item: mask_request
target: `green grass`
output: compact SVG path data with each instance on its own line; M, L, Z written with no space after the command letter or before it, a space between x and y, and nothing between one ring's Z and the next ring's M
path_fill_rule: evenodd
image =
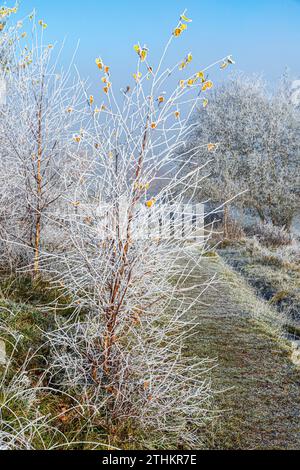
M34 444L38 450L56 445L69 450L87 450L96 448L102 450L119 447L133 449L131 441L136 442L139 436L138 432L132 431L134 438L129 442L115 442L99 424L90 425L90 418L86 410L79 408L78 403L73 399L79 398L78 390L69 390L69 396L55 389L55 384L51 384L51 391L48 387L48 377L43 375L47 367L51 352L45 340L43 332L51 330L56 327L53 307L56 303L58 292L50 288L49 283L40 281L34 283L31 277L25 276L11 276L0 279L0 326L5 324L5 329L0 332L0 338L5 339L7 356L9 363L8 372L4 366L0 366L0 381L5 371L5 377L4 386L8 387L12 379L18 374L26 361L26 367L33 384L38 383L47 389L38 393L38 404L41 414L50 418L52 426L57 430L51 433L46 429L35 439ZM27 409L21 398L16 400L10 400L10 406L13 413L7 409L1 417L14 426L16 415L22 424L29 418L34 416L34 410ZM68 316L74 312L73 308L68 308L68 299L60 296L59 309L55 311L56 315ZM16 332L19 338L15 349L13 336ZM0 405L4 402L0 389ZM124 429L124 434L127 434L128 429ZM38 382L42 376L42 383Z
M38 281L34 283L30 276L9 276L1 279L0 288L0 324L4 323L9 330L16 332L21 336L15 357L15 365L22 364L29 350L33 352L39 349L44 342L43 331L51 330L55 327L53 308L55 300L58 294L47 282ZM68 299L60 298L60 308L55 311L59 315L69 315L73 310L68 307ZM48 352L46 346L40 350L40 356L43 355L47 356ZM12 351L9 342L7 345L8 355Z
M47 343L45 344L43 332L55 328L54 311L48 308L57 296L57 292L50 289L48 282L33 282L29 276L22 276L16 277L10 276L1 279L0 288L0 326L4 324L6 329L0 331L0 337L5 340L7 356L10 364L5 376L5 387L9 386L10 381L18 374L25 362L27 370L33 384L37 384L47 368L50 351ZM34 443L38 449L42 449L45 444L50 446L54 444L64 445L66 441L63 435L67 436L70 441L76 436L78 441L90 441L91 430L84 428L84 417L76 413L67 413L65 419L59 417L63 410L74 407L74 403L65 395L53 389L38 393L38 404L41 414L53 419L52 425L56 427L59 432L53 433L45 429L36 439ZM22 423L34 415L33 410L25 408L21 398L9 402L13 413L6 409L4 417L2 413L2 419L14 422L14 414ZM55 313L67 315L71 310L64 309ZM60 299L61 306L68 305L68 299ZM38 385L47 387L47 377ZM5 367L0 367L0 376L5 371ZM17 344L13 338L16 333L18 337ZM0 403L3 398L0 392Z

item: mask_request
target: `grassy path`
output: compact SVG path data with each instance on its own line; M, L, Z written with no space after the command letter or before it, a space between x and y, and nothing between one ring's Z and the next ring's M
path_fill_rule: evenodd
M216 420L211 433L208 433L208 442L207 447L217 449L300 449L300 369L294 366L290 360L291 350L289 344L273 331L270 324L278 314L271 306L256 297L253 289L249 286L219 258L205 258L197 274L205 281L214 273L218 273L221 284L214 289L209 290L206 298L207 306L198 306L191 314L199 319L196 336L189 340L186 346L186 354L217 358L218 366L212 372L214 390L228 390L216 395L216 405L223 410L222 416Z

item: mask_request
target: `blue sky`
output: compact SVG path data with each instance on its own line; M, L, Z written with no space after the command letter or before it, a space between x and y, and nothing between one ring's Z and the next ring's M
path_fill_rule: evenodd
M63 60L67 60L80 38L80 44L76 62L83 76L89 77L92 82L98 80L95 65L95 57L100 56L111 66L113 75L119 86L125 86L135 68L136 58L132 45L139 41L149 47L151 60L158 59L163 46L176 23L180 13L186 8L188 14L193 20L187 31L175 41L170 51L170 58L174 61L182 57L189 51L193 51L194 61L201 68L228 54L232 54L236 60L237 68L246 72L264 73L265 77L271 82L277 79L288 65L294 77L300 77L300 0L143 0L106 0L22 0L21 5L21 17L36 7L38 17L43 19L50 25L45 34L48 42L67 40ZM8 6L14 2L7 1Z

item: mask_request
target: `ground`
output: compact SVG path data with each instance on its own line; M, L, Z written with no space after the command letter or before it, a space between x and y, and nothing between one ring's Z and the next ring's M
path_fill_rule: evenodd
M195 336L186 345L186 354L217 358L217 365L212 371L213 388L221 393L215 394L216 405L221 411L207 437L207 447L215 449L300 449L300 371L290 362L291 347L289 342L280 337L280 332L277 327L277 311L265 301L258 298L253 288L247 285L240 275L231 270L219 256L204 258L199 273L205 281L216 271L220 282L218 288L208 290L206 301L209 305L199 307L190 314L197 315L199 322Z
M205 431L204 442L207 449L300 449L300 370L291 361L291 343L282 336L282 323L280 313L274 304L259 296L259 292L217 254L203 258L196 274L200 282L207 281L217 272L217 283L205 292L205 304L195 306L189 315L196 318L196 326L195 335L187 340L185 346L185 354L202 358L207 357L216 360L211 371L212 388L215 392L215 406L216 416L211 427ZM21 332L24 338L18 352L16 367L23 362L30 347L38 347L42 341L41 330L53 327L51 316L47 315L43 309L37 307L52 301L55 294L48 290L46 285L32 286L30 280L9 278L0 283L0 320L4 321L12 328ZM44 398L43 411L56 413L66 406L55 394ZM72 420L69 424L61 423L62 430L73 432L76 427L76 422ZM44 365L43 360L38 360L35 366L42 369ZM187 280L186 285L194 282L194 278ZM99 434L94 434L93 440L99 439ZM42 351L47 357L49 351Z

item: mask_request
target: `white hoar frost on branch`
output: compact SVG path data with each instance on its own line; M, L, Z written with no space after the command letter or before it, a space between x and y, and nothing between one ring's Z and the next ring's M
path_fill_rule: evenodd
M8 104L1 114L1 140L6 153L1 162L6 181L2 199L8 201L13 215L0 238L9 246L28 247L34 275L44 276L58 287L74 313L68 317L57 316L56 329L46 333L47 344L51 351L51 360L46 374L51 388L73 396L85 411L85 429L102 429L109 445L126 445L144 448L200 448L202 440L201 428L212 419L212 392L209 377L210 361L191 358L184 353L185 338L193 333L195 307L199 306L212 280L204 285L196 275L205 247L203 232L195 233L193 223L184 225L184 236L176 236L190 216L189 205L202 180L205 163L182 176L182 162L188 167L189 160L203 147L209 156L217 147L217 142L204 143L182 151L194 128L191 118L195 110L209 106L208 95L213 83L207 74L215 65L224 69L234 61L228 56L205 68L192 70L193 58L189 52L172 68L163 69L170 44L179 40L191 21L184 13L173 30L157 67L150 62L151 53L146 46L134 45L138 63L130 84L116 98L109 67L100 58L96 59L103 96L102 103L86 91L81 81L70 82L69 74L57 76L56 60L50 60L51 47L43 46L43 34L34 34L33 45L10 74ZM50 247L45 234L54 227L59 242ZM171 225L161 222L161 215L166 207L172 210ZM148 231L155 217L158 222L157 234ZM43 19L37 23L42 33L48 27ZM171 90L174 75L178 79L175 88ZM203 212L194 215L199 219L203 217ZM59 298L52 309L58 309ZM197 249L192 245L196 237Z

